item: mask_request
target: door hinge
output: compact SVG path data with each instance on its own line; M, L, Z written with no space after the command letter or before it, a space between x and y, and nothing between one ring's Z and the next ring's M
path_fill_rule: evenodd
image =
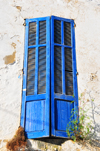
M24 20L23 26L26 26L26 22Z
M24 70L22 68L22 74L24 74Z
M74 27L75 29L76 25L74 22Z
M76 71L76 75L79 75L78 71L77 73Z

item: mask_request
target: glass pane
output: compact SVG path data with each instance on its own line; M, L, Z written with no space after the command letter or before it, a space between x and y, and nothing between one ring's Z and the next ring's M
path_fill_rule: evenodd
M55 93L62 93L62 58L61 55L62 57L61 52L61 47L59 47L55 46L54 49L54 85Z
M34 91L35 81L35 48L31 49L28 49L28 62L27 75L27 95L34 95Z
M29 40L28 38L28 44L29 46L37 44L36 43L36 22L32 22L30 23L29 24L29 38L28 36Z
M64 44L70 46L71 46L71 24L67 22L64 22Z
M40 21L39 24L39 44L46 44L46 21Z
M38 64L39 62L38 67L38 94L46 93L46 47L39 47Z
M62 44L61 43L61 21L55 20L54 21L54 43Z

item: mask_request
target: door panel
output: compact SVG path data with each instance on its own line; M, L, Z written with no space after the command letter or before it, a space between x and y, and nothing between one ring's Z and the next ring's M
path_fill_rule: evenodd
M23 85L22 102L21 121L21 126L24 127L26 134L27 138L32 138L45 137L49 136L50 122L50 113L49 115L50 107L50 17L43 17L45 18L27 19L26 20L26 26L25 45L24 65Z
M75 110L78 105L77 83L76 70L76 64L75 47L75 43L74 26L74 22L75 21L66 19L53 16L51 18L51 134L52 136L63 137L68 137L66 131L67 124L70 122L72 108L73 109Z
M71 114L71 111L74 107L74 103L72 103L67 100L56 100L55 98L55 122L56 130L61 131L59 130L63 131L67 131L66 130L67 123L69 123Z

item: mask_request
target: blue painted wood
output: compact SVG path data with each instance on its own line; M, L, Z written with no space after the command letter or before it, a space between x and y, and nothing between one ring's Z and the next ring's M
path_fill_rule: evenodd
M73 48L71 46L67 46L67 45L54 43L54 46L59 46L69 48Z
M76 60L75 43L75 38L74 25L74 21L72 20L62 18L54 16L51 16L51 134L52 136L63 137L68 137L66 131L67 124L69 123L71 115L71 110L76 107L78 107L78 100L77 85L76 68ZM62 48L62 82L63 94L61 93L55 93L54 90L54 55L54 46L58 46ZM72 57L73 81L74 96L68 95L66 95L65 90L65 48L69 48L72 49ZM69 22L71 25L71 40L72 46L70 46L64 45L64 22ZM54 43L54 20L58 20L61 21L61 44Z
M55 17L51 16L51 135L53 135L54 137L55 133L55 110L54 105L55 107L54 96L54 18Z
M50 31L50 17L37 18L33 19L26 19L26 25L25 44L24 65L23 86L22 101L21 122L21 126L25 128L26 132L27 138L31 138L46 137L50 135L49 131L50 121L50 96L51 98L51 135L59 137L68 137L66 131L66 126L70 119L71 110L74 106L74 109L78 108L78 96L77 83L77 79L76 72L77 74L76 63L75 40L75 38L74 21L72 20L66 19L54 16L51 16L51 34ZM27 69L28 53L28 49L33 49L31 48L36 48L35 59L35 84L34 95L32 95L26 96L27 82ZM54 90L54 46L61 47L62 53L62 89L62 93L55 93ZM40 47L46 47L46 93L44 94L38 94L38 62L39 54L38 52ZM65 88L65 48L69 48L72 49L72 59L73 65L72 63L73 69L73 88L74 96L66 95ZM36 30L36 44L32 46L28 46L28 35L29 23L32 23L30 22L35 22L37 23ZM71 25L71 40L72 46L70 46L64 45L64 22L69 22ZM54 43L54 19L61 21L61 44ZM39 21L46 21L46 32L47 30L46 37L46 44L39 44ZM50 83L50 70L51 72L51 86ZM51 58L51 71L50 68L50 56ZM51 97L50 94L50 85L51 87ZM51 48L50 45L50 41L51 43ZM50 48L51 50L51 55L50 52ZM51 35L51 40L50 38Z
M71 19L67 19L60 17L54 16L52 15L51 17L54 21L54 19L67 22L73 22L73 20Z
M66 131L66 127L69 122L70 122L71 112L72 108L74 108L74 103L69 102L65 100L55 100L55 104L56 108L55 107L56 113L55 111L56 116L55 114L56 120L56 130Z
M65 94L65 59L64 46L64 23L65 22L61 21L61 36L62 50L62 82L63 94Z
M28 132L26 133L26 137L30 139L36 138L47 137L49 137L49 135L47 135L45 136L45 130L41 131L35 132ZM39 136L38 134L39 132Z
M54 98L57 99L66 100L70 101L74 101L74 97L72 96L70 96L63 94L54 93Z
M75 99L74 108L76 110L78 110L78 104L79 106L78 101L78 92L77 79L77 68L76 63L77 65L76 58L76 53L75 40L75 34L74 21L73 22L71 27L72 29L72 35L73 43L72 41L73 47L73 77L74 81L73 79L74 83L74 95ZM76 115L75 118L77 118Z
M36 57L35 61L36 59L35 64L35 85L34 94L37 94L38 92L38 49L37 45L38 47L39 35L39 21L37 21L36 24L36 52L35 59Z
M23 89L22 102L21 119L21 123L20 125L25 128L25 130L27 138L32 138L45 137L49 136L49 131L50 113L49 115L50 107L50 17L44 17L42 18L30 19L26 19L26 25L25 44L25 49L24 62L24 66L23 85ZM35 59L35 84L34 95L28 95L26 94L27 88L27 73L28 55L28 48L33 49L31 48L36 48ZM40 47L43 47L46 46L46 93L42 94L38 94L38 69L39 59L38 61L39 56L39 52L38 52ZM29 27L29 23L31 23L32 22L36 22L36 44L32 46L28 46L28 41ZM43 44L39 45L39 21L46 21L46 44ZM31 82L30 80L29 82ZM42 64L41 65L42 67Z
M27 63L28 49L28 30L29 28L27 19L24 21L26 22L25 33L25 46L24 50L25 48L24 57L24 68L23 72L24 70L23 79L23 84L22 97L21 113L21 119L20 124L23 128L24 127L25 117L25 106L26 92L26 84L27 80L26 82L27 74Z
M46 44L37 44L39 45L28 46L28 48L40 47L46 46Z
M45 99L46 98L46 94L40 94L36 95L26 96L26 101L39 100Z
M44 129L44 123L45 119L44 115L45 115L44 111L45 105L45 100L40 101L42 100L37 101L37 100L35 101L30 101L26 103L26 115L25 126L25 130L26 132L30 132L43 131Z

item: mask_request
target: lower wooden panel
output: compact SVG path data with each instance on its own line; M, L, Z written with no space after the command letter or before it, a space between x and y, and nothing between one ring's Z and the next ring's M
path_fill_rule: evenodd
M55 100L55 126L56 130L60 131L58 130L62 131L66 131L67 124L70 122L71 114L71 112L74 107L74 103L72 103L66 100L65 101L63 100Z
M45 100L40 100L42 101L38 100L40 101L32 101L26 102L26 110L25 129L26 132L32 132L43 131L44 129L44 125L45 111Z

